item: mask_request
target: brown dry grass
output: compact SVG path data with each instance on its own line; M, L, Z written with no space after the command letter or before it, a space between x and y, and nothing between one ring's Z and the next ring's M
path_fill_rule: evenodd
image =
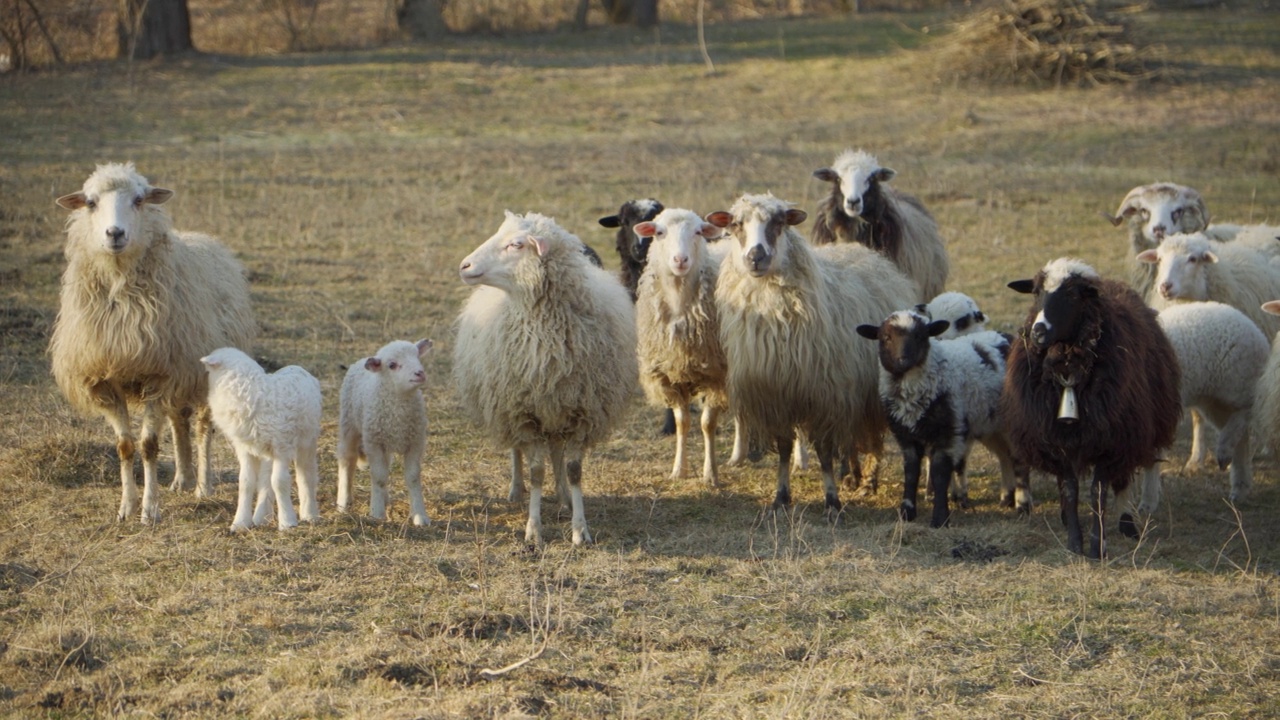
M891 459L880 494L854 500L840 526L824 524L816 474L798 477L794 513L768 519L769 463L727 471L722 492L665 479L671 443L656 436L657 411L636 406L625 427L586 464L587 511L598 545L576 550L567 543L568 519L548 509L546 552L529 553L519 541L525 510L505 502L505 458L460 419L448 380L451 324L463 296L455 264L498 225L503 208L552 214L613 261L610 235L593 223L626 198L645 193L708 212L742 193L767 189L812 208L823 190L808 174L847 145L868 147L900 172L896 183L926 200L946 231L954 267L951 286L973 294L1004 330L1018 322L1024 304L1003 285L1062 253L1083 256L1111 276L1122 272L1124 238L1100 218L1132 185L1168 177L1200 188L1219 220L1277 222L1280 72L1276 15L1151 15L1148 28L1192 72L1188 83L1149 90L965 91L930 85L911 56L886 54L921 37L897 17L724 26L710 36L720 75L706 78L692 37L601 31L578 39L454 40L435 48L96 68L0 80L0 630L0 712L12 716L593 716L1276 716L1280 694L1280 473L1274 456L1258 460L1257 489L1237 511L1225 505L1225 474L1168 472L1167 500L1139 544L1115 538L1108 563L1087 563L1065 551L1049 480L1035 479L1039 508L1026 520L995 507L995 465L977 456L977 506L942 531L893 520L901 471ZM63 217L52 198L79 186L96 161L128 159L178 194L170 206L180 225L218 233L249 266L262 334L256 353L311 369L327 391L322 457L323 523L281 535L268 528L232 538L234 458L220 440L216 467L224 481L212 501L165 493L159 527L112 522L118 496L104 423L72 414L50 381L44 349L56 309ZM340 366L394 338L434 337L429 403L432 430L426 474L431 528L411 528L398 485L387 524L335 514L333 445ZM491 680L482 671L537 658Z

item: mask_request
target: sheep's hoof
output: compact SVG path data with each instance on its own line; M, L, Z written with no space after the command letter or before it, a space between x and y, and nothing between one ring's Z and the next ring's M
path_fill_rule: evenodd
M161 517L158 508L153 508L149 510L144 510L141 516L141 523L145 525L152 525L160 523Z
M956 503L958 507L968 510L972 508L972 504L968 495L966 494L956 494L951 496L951 500ZM1012 506L1012 502L1011 499L1008 506Z
M1002 491L999 506L1006 508L1015 508L1015 491L1011 489Z
M1219 471L1226 471L1231 462L1231 456L1218 456L1217 463Z
M1122 513L1119 522L1119 530L1121 534L1135 540L1140 539L1141 535L1140 531L1134 518L1130 513Z
M593 543L593 540L587 528L584 527L580 529L574 529L572 533L572 541L575 546L589 545Z
M521 502L524 500L525 494L523 486L516 486L511 489L508 494L508 502Z
M412 521L413 525L417 527L428 527L431 523L430 518L424 514L422 515L417 515L413 516Z
M1248 493L1247 489L1234 489L1229 493L1228 498L1229 502L1233 505L1237 505L1245 499Z
M297 525L296 521L292 522L287 521L278 523L278 528L279 532L285 532L292 529L296 527Z
M1017 503L1016 510L1019 516L1029 516L1032 511L1032 503L1029 501Z
M231 534L247 533L253 526L249 524L237 521L230 526L229 530Z
M1183 474L1194 474L1200 472L1203 466L1202 461L1190 460L1183 466Z
M904 500L901 504L899 510L899 515L901 520L909 522L912 522L916 519L917 511L914 505L908 501Z
M935 512L932 517L930 523L930 527L935 529L949 526L950 513L945 511L940 512Z

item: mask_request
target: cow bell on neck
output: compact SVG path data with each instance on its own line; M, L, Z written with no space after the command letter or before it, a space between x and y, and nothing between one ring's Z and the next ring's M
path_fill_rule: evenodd
M1070 424L1075 423L1078 419L1078 410L1075 392L1073 387L1069 386L1063 386L1057 419L1065 423Z

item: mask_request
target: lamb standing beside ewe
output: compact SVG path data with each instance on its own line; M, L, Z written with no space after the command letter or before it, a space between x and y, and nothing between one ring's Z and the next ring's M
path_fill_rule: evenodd
M151 186L130 163L99 165L80 191L58 198L57 204L72 211L67 224L66 269L62 277L61 301L50 344L52 373L65 398L80 412L102 414L116 433L123 495L117 517L122 521L138 509L138 495L134 477L134 455L138 446L129 415L131 407L142 412L141 444L144 484L141 507L141 522L150 523L160 520L158 489L158 426L162 417L169 419L175 446L174 490L195 485L198 498L213 494L210 461L212 423L207 401L207 377L199 358L222 346L248 347L256 333L244 271L228 250L207 235L176 231L161 205L172 197L173 191ZM198 459L192 459L190 417L195 415Z
M1078 512L1079 480L1093 467L1089 557L1105 556L1103 528L1107 488L1122 494L1137 469L1153 466L1173 441L1181 407L1177 358L1154 313L1131 288L1121 283L1100 278L1093 268L1078 260L1063 257L1047 264L1033 279L1010 282L1009 288L1036 296L1011 349L1001 401L1001 420L1010 438L1015 455L1032 467L1056 476L1069 550L1083 554L1084 548ZM1136 537L1137 528L1128 513L1121 513L1120 531Z
M709 213L706 220L728 230L734 241L723 264L716 292L721 341L728 364L727 390L735 416L748 436L763 441L776 440L779 459L774 509L790 504L790 457L796 432L801 429L814 444L822 470L828 515L841 511L833 460L863 449L880 454L886 421L878 395L878 364L873 346L856 338L856 325L883 317L914 302L916 287L889 259L857 243L812 248L794 229L807 215L770 194L742 196L728 212Z
M635 311L625 289L612 274L590 265L576 249L581 242L547 217L532 213L522 216L509 213L496 233L463 260L459 272L464 284L478 286L460 312L454 355L454 372L463 407L499 447L513 448L530 456L530 491L526 541L541 544L541 499L545 460L549 454L557 485L567 480L572 508L573 544L592 542L585 520L581 485L584 451L607 438L623 414L637 384Z
M405 481L410 503L410 517L416 527L430 524L423 497L421 470L428 428L426 409L421 389L426 379L421 359L434 347L432 341L425 339L417 342L393 341L382 347L375 355L357 362L349 367L341 387L338 448L339 467L337 505L340 511L348 511L351 495L351 483L359 460L366 458L371 476L370 517L385 521L391 454L402 454Z
M832 166L814 171L813 177L832 184L831 193L820 203L811 236L814 246L835 242L857 242L888 256L918 287L918 301L923 302L943 292L949 272L949 262L936 222L917 198L898 191L886 184L895 176L895 171L881 166L874 156L850 149L837 156Z
M218 349L201 359L209 374L209 404L215 425L231 440L239 462L239 489L236 515L230 530L237 533L264 524L270 514L273 501L278 501L277 521L280 531L294 527L299 523L290 498L289 464L293 463L297 473L298 502L302 521L313 522L319 519L316 491L319 477L317 448L321 427L322 396L320 382L303 368L290 365L268 375L255 360L236 348L227 347Z

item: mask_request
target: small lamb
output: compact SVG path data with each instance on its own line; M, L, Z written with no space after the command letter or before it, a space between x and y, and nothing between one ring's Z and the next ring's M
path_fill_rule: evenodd
M226 435L234 446L240 467L237 509L231 532L242 532L264 524L271 512L273 502L278 498L277 521L280 531L294 527L299 523L290 499L289 463L296 468L299 508L302 521L313 522L319 519L317 499L318 469L317 446L321 428L322 393L318 380L300 366L287 366L269 375L248 355L234 347L222 347L200 359L209 375L209 404L215 426Z
M430 339L416 342L392 341L379 350L376 355L354 363L348 370L341 387L338 449L339 469L337 506L340 511L347 512L351 495L351 482L358 461L367 461L371 476L370 516L378 520L386 520L387 488L391 453L402 454L412 522L416 526L425 526L431 523L425 509L421 480L421 466L426 444L427 416L421 388L426 378L421 359L434 347Z

